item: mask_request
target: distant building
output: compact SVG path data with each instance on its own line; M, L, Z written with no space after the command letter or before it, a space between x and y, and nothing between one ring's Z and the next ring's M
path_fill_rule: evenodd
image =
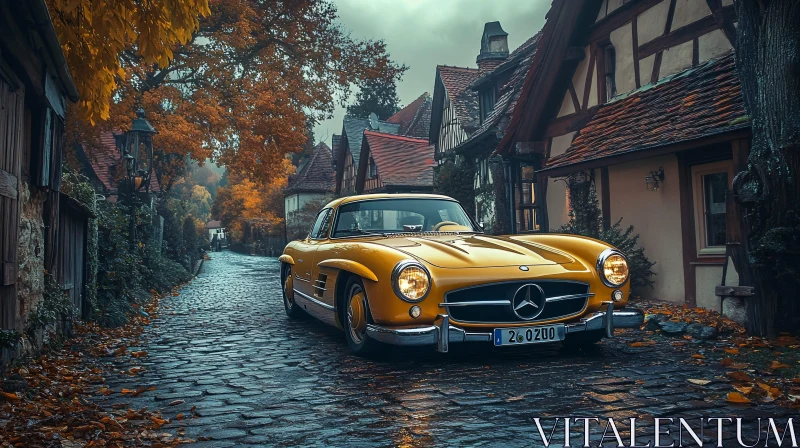
M424 139L387 134L365 130L360 154L361 158L360 166L365 168L359 172L356 187L356 193L431 193L433 188L433 147Z
M366 119L344 116L342 133L337 155L335 193L344 196L351 195L356 192L356 180L359 167L361 147L364 131L369 130L398 135L402 124L377 120L377 116L373 113L370 118Z
M309 230L305 224L306 205L315 202L324 202L333 197L334 189L334 171L332 163L332 151L326 144L321 142L315 148L313 153L304 164L300 166L296 174L289 176L287 187L284 192L285 208L285 217L288 237L292 239ZM315 215L318 210L309 211ZM310 216L312 221L315 216Z

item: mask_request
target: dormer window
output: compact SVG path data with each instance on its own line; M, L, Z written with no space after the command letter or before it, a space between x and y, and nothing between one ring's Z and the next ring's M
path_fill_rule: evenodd
M485 120L492 112L496 101L494 88L491 86L488 88L486 88L480 91L479 95L480 111L480 119L481 125Z
M609 44L603 48L604 69L605 81L606 102L610 101L616 94L615 71L615 51L613 45Z
M373 158L371 156L369 160L368 171L368 177L371 178L377 177L377 167Z

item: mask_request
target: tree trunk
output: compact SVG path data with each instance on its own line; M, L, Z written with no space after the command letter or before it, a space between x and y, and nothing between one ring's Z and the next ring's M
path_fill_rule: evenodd
M737 63L745 105L752 122L752 145L747 169L736 176L734 185L737 201L747 207L749 261L756 294L748 303L748 329L753 335L774 336L781 331L796 330L799 319L798 293L800 286L800 185L797 178L800 174L800 3L796 0L736 0L735 5L738 18L737 39Z

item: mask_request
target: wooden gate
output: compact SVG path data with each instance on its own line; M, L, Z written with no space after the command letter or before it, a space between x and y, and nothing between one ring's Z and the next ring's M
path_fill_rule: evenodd
M72 200L62 196L59 221L58 252L59 277L58 281L62 288L70 296L74 308L84 315L83 303L85 276L85 259L87 214L71 203Z
M15 86L0 76L0 329L14 329L17 323L16 308L17 252L19 230L19 210L18 196L21 156L23 152L24 104L25 93L21 83Z

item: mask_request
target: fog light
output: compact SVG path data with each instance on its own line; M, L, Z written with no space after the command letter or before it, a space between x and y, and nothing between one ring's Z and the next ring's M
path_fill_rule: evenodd
M416 319L416 318L420 317L421 313L421 308L418 306L413 306L409 309L409 313L411 317Z
M623 298L623 294L621 290L615 290L612 294L612 299L616 302L618 302L622 300Z

